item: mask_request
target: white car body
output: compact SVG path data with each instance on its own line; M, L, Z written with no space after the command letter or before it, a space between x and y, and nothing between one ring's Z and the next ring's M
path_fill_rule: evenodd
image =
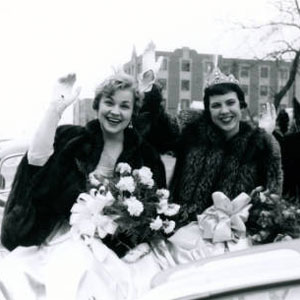
M139 300L162 299L166 300L181 299L210 299L245 300L272 300L277 299L292 300L296 300L300 299L300 239L295 240L275 243L261 246L253 246L246 250L238 251L196 261L192 263L179 266L158 274L152 281L152 289Z

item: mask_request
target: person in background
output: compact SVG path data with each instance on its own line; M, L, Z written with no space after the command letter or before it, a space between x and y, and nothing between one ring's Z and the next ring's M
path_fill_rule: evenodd
M273 134L281 146L281 144L285 135L288 133L289 127L290 122L288 113L284 110L286 109L281 109L278 114L276 120L276 127L274 131L273 130Z
M283 191L283 197L291 202L300 202L300 177L299 173L300 167L300 122L300 105L298 99L294 96L293 103L293 117L292 124L289 131L280 139L281 150L282 154L282 161L284 176Z

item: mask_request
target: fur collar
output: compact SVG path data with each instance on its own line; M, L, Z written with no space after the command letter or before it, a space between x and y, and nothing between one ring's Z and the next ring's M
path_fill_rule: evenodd
M249 143L249 142L253 141L253 147L257 149L262 146L266 133L262 130L258 128L255 128L247 122L243 121L240 122L240 128L239 133L229 140L226 140L224 136L220 130L204 115L200 115L197 119L187 125L183 130L182 139L182 143L187 150L191 147L196 147L205 145L210 148L218 149L221 148L227 150L236 154L237 156L244 155L244 151Z
M86 143L82 143L82 149L84 153L81 157L85 160L88 165L88 172L90 172L95 168L99 161L103 148L104 143L102 131L98 119L94 119L86 124L85 129L84 139L86 139ZM133 156L133 155L141 145L142 141L141 137L136 130L130 128L126 128L124 132L124 147L121 155L118 161L125 161L129 158Z

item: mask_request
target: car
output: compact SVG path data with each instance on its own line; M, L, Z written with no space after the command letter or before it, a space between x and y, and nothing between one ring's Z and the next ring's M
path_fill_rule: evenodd
M213 300L272 300L276 299L293 300L300 299L300 238L295 240L283 241L265 245L253 246L245 250L241 250L199 260L191 263L180 265L160 273L153 278L152 283L152 289L141 297L139 300L161 299L168 300L194 300L198 299Z
M29 142L26 140L6 140L0 142L0 207L4 205L7 199L11 186L17 167L21 159L28 148Z

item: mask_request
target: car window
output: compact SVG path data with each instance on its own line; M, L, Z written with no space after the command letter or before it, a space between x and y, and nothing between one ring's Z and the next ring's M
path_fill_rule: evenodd
M23 153L19 153L21 154L17 154L9 155L3 158L0 162L0 189L5 190L11 189L10 188L13 180L18 166L23 155Z

